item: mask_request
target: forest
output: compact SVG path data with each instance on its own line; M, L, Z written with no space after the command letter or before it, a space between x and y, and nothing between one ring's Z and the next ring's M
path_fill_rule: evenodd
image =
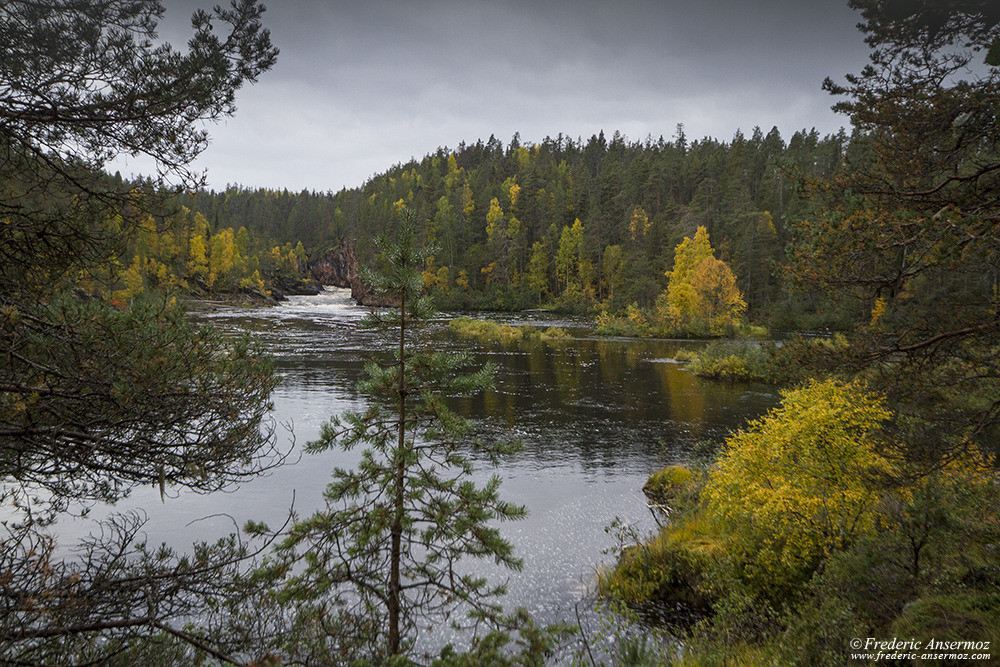
M182 203L208 220L213 229L246 228L252 237L276 245L301 242L311 259L336 246L340 240L350 242L362 264L374 258L371 240L392 226L400 202L417 215L421 240L441 247L424 268L426 282L441 307L500 310L546 307L585 312L601 307L615 313L631 304L650 309L667 283L664 273L672 267L675 246L704 226L718 257L734 270L752 318L763 320L797 303L797 312L813 314L815 321L836 320L837 313L816 316L818 295L788 288L780 270L786 246L794 237L793 223L816 206L804 192L807 181L834 178L855 146L844 132L822 138L815 130L795 132L786 142L775 127L766 134L756 127L749 138L738 132L729 142L706 138L690 142L679 125L672 140L631 142L617 132L609 141L602 132L586 141L559 136L524 146L516 134L506 146L494 137L452 149L441 148L417 162L396 166L356 189L327 193L252 190L233 186L220 193L199 191L185 197Z
M499 464L517 443L483 443L472 424L451 411L445 397L472 395L490 387L496 368L467 369L468 357L414 352L411 332L433 309L507 311L543 308L593 317L601 334L717 338L698 363L757 364L782 389L780 405L719 443L716 457L654 472L644 490L662 518L659 530L628 543L596 579L604 599L633 611L665 606L692 612L672 648L624 643L615 664L844 664L857 638L902 639L926 647L933 639L995 656L1000 637L1000 512L1000 8L985 0L950 0L944 3L851 0L871 53L868 67L822 86L851 125L851 133L737 131L730 140L689 139L679 124L670 139L609 137L488 140L444 148L336 193L230 187L210 191L188 167L209 142L199 123L233 115L237 90L265 75L278 58L256 0L195 14L186 53L152 42L163 9L157 2L83 3L11 2L0 9L0 32L9 46L0 66L0 498L0 660L16 664L540 664L553 659L578 627L539 627L522 611L504 613L497 588L452 568L463 559L483 559L515 571L522 564L493 524L523 517L525 508L500 500L498 476L479 486L469 481L475 466ZM97 502L114 503L141 486L209 492L230 489L286 462L269 410L280 379L272 360L251 334L234 338L190 317L189 305L205 298L260 304L316 285L309 266L348 247L359 281L387 306L365 323L398 337L391 363L369 363L359 390L373 397L369 408L334 417L305 451L363 448L358 470L336 470L320 510L275 528L258 523L187 553L146 545L140 516L113 516L68 559L58 549L51 527ZM462 652L449 647L435 657L414 655L413 642L421 622L465 604L471 624L490 628ZM131 182L105 168L120 154L147 155L161 174ZM763 328L798 331L774 345Z

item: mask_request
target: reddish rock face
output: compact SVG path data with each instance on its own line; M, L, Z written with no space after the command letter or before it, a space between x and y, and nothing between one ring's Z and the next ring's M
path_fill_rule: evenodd
M342 242L338 247L308 262L307 267L312 277L325 285L330 285L345 288L354 288L354 284L357 280L358 262L352 245Z
M371 293L363 284L358 274L358 263L353 246L349 243L341 242L338 247L308 262L307 269L312 277L324 285L329 285L352 289L352 297L358 305L373 306L381 306L392 305L374 297Z

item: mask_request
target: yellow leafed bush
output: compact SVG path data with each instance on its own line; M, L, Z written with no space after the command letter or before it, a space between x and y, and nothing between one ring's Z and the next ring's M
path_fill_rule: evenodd
M785 392L782 406L730 439L705 488L706 512L719 524L735 552L747 555L744 579L754 588L797 583L809 576L821 558L848 545L854 538L874 530L885 485L873 482L893 473L893 464L875 451L881 425L891 416L880 400L856 383L812 382L803 389Z

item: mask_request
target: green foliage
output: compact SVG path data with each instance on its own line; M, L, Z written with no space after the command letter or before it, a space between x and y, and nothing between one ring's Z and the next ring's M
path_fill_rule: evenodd
M266 298L268 292L261 273L262 265L269 279L285 278L289 272L294 280L298 279L305 260L304 249L299 245L300 256L288 245L285 253L270 251L242 226L237 230L226 228L211 233L207 222L201 213L182 207L171 214L157 220L149 218L129 241L121 253L123 262L131 258L131 264L123 275L121 289L112 290L112 296L118 303L123 304L144 293L177 294L201 294L206 290L216 293L241 293ZM101 292L107 282L114 284L114 276L107 276L102 280L93 281L87 286L94 292ZM290 263L291 269L284 269Z
M581 271L581 263L583 255L584 228L581 222L578 218L572 225L563 227L555 257L556 276L563 289L564 296L567 291L573 293L585 293L588 288L585 275Z
M747 341L713 341L697 353L689 367L692 372L701 377L719 380L752 381L772 381L776 378L773 367L774 347Z
M0 11L5 54L0 59L0 210L0 503L5 525L0 558L4 592L0 614L0 662L11 664L103 664L116 660L191 662L207 653L223 661L229 649L256 660L256 648L236 645L232 611L253 595L242 576L250 552L234 538L196 547L189 557L144 545L141 519L113 515L80 544L56 547L46 527L77 502L84 514L92 501L116 502L140 485L213 491L250 478L281 461L269 424L270 394L278 381L271 362L254 342L191 323L173 300L142 292L168 292L179 285L177 268L189 262L189 236L163 223L172 214L168 180L199 186L188 167L209 142L202 123L233 114L236 91L272 66L277 53L260 21L263 7L251 0L194 14L188 47L178 50L154 37L163 4L146 0L124 3L31 2L11 0ZM100 171L121 155L149 157L159 176L131 184ZM208 268L206 255L193 258L196 274ZM233 600L224 614L216 600ZM184 625L193 618L205 621L196 627Z
M542 628L535 624L524 610L520 610L511 617L504 619L505 630L492 631L481 637L475 638L469 651L459 653L449 644L432 663L432 667L541 667L558 654L559 644L576 633L576 627L560 624ZM513 631L517 631L517 639L512 637Z
M769 364L774 377L798 381L810 375L843 379L810 382L785 396L782 407L730 439L703 492L704 508L693 515L711 527L721 548L702 563L714 614L686 641L683 662L840 665L847 660L852 637L874 637L996 642L1000 529L996 461L998 388L997 264L998 140L996 46L1000 41L1000 15L986 2L927 3L851 0L864 17L861 27L871 48L871 64L839 86L828 79L824 88L843 97L836 108L850 114L855 130L848 148L852 168L820 182L803 178L803 193L816 207L776 237L788 239L794 288L772 306L772 322L837 324L846 331L826 339L797 339L773 350ZM678 572L692 562L673 525L652 542L669 563L646 562L650 571ZM658 577L629 570L631 554L625 552L621 569L631 577L617 586L628 593L673 592ZM756 224L742 227L744 254L770 237L763 215L751 214ZM731 374L744 374L750 366L742 356L718 351L712 364ZM672 303L676 312L690 302L690 293L679 288ZM748 300L753 304L753 261L745 264ZM879 388L878 399L864 391L864 386Z
M131 485L161 481L208 490L251 474L269 458L269 432L259 429L270 408L269 394L277 383L271 361L248 337L232 341L210 327L193 325L178 306L151 300L137 300L121 311L94 300L84 302L65 296L36 310L30 319L10 309L0 323L4 339L16 342L20 362L9 367L15 381L0 398L0 414L8 447L0 451L6 473L52 490L55 501L69 497L117 500ZM88 447L90 458L67 457L58 470L50 470L49 457L61 447ZM35 329L31 322L39 315L59 324L61 335ZM108 485L105 477L113 471L117 483ZM40 366L27 363L28 359L45 360ZM25 387L22 397L10 390ZM72 414L72 424L63 421Z
M969 593L953 595L935 595L920 598L906 607L892 626L892 631L903 637L912 637L925 643L933 640L947 642L981 642L988 643L993 655L997 654L997 647L1000 643L1000 592L987 593ZM957 653L991 653L991 651L962 651Z
M656 335L659 331L652 326L648 319L648 315L635 303L627 305L623 315L615 315L603 309L596 319L597 326L595 330L596 335L609 336L618 336L639 337Z
M402 199L417 216L417 237L441 244L436 269L447 268L453 278L448 291L434 289L435 302L447 307L501 310L547 307L590 313L598 302L617 313L631 302L649 310L667 283L662 270L671 264L673 248L691 231L690 220L711 220L718 258L727 264L754 320L769 311L796 317L817 300L788 294L777 269L792 225L812 205L790 185L794 174L831 176L839 172L848 137L842 134L822 138L815 132L796 132L786 144L775 128L765 134L756 128L749 138L739 133L728 143L708 138L698 141L628 142L620 135L610 143L593 136L589 142L549 137L528 147L513 142L506 148L498 141L462 145L454 151L443 148L419 160L392 168L356 188L324 193L230 187L218 193L200 191L186 194L180 202L212 219L215 230L244 226L252 237L273 246L300 239L313 257L341 239L353 243L361 266L373 261L377 252L371 240L392 228L394 204ZM704 196L708 183L724 196ZM616 197L592 197L590 193L616 191ZM262 256L261 276L270 278ZM810 305L786 308L792 302Z
M643 487L644 494L651 500L659 505L673 504L691 496L696 480L695 473L685 466L675 465L652 473Z
M744 359L732 354L724 356L720 356L710 359L699 358L691 364L691 369L695 374L705 378L744 381L764 378L762 376L752 371Z
M992 546L1000 536L1000 526L996 518L996 504L1000 497L991 472L966 460L921 478L900 491L897 503L883 505L880 532L857 541L849 549L833 554L809 584L803 604L789 612L785 649L788 655L808 664L842 664L844 642L858 636L894 636L919 639L924 642L931 638L972 641L996 639L995 597L1000 581L996 574L1000 559Z
M711 608L712 599L709 594L711 574L716 562L724 557L725 545L717 531L707 520L696 515L675 519L650 539L623 549L615 566L598 570L596 583L599 594L636 606L645 606L663 601L689 609L705 612Z
M1000 38L1000 26L989 2L922 3L855 0L850 3L864 18L860 25L871 48L869 65L840 84L828 79L823 87L840 98L835 108L850 115L856 138L851 170L841 178L816 185L813 192L824 208L797 226L791 257L793 273L805 284L824 290L835 301L850 302L861 317L850 338L859 353L845 360L851 372L862 372L905 412L924 424L904 436L916 456L946 458L971 442L994 452L1000 414L992 406L1000 374L995 353L998 343L996 274L998 218L1000 121L993 101L1000 91L1000 71L982 60Z
M623 637L616 643L615 664L625 667L656 667L662 664L663 658L650 644L648 640L648 635L644 634L638 637Z
M504 343L509 343L527 340L555 340L566 339L568 335L564 329L553 327L542 329L537 328L533 325L508 325L486 320L479 320L467 317L460 317L449 321L449 328L460 336L471 337L481 341L498 341Z
M687 363L697 360L700 356L695 351L688 349L679 349L674 356L674 360L678 362Z
M529 145L492 140L467 143L454 150L442 148L418 160L391 168L358 187L331 194L233 187L217 193L199 191L186 195L181 203L206 215L217 229L246 227L252 237L280 244L301 240L312 257L341 237L354 244L361 266L372 262L378 252L371 241L392 228L394 204L402 199L417 217L417 238L441 244L436 266L448 268L453 281L448 295L435 294L436 303L498 310L497 289L502 295L502 308L562 307L586 313L603 300L612 313L633 302L648 310L667 283L662 271L671 264L673 247L694 231L690 220L710 220L718 255L739 279L738 287L755 317L785 295L776 267L792 223L810 206L799 190L790 187L794 173L831 176L839 171L848 137L801 131L784 140L776 129L748 135L737 134L730 142L716 139L631 142L619 135L609 142L598 136L583 141L551 136ZM719 196L705 196L708 182ZM464 270L466 286L455 280Z
M674 337L683 336L694 337L755 334L758 338L768 335L765 329L748 325L741 317L747 307L736 285L736 279L726 263L715 259L704 227L699 227L694 239L686 238L675 249L674 269L666 272L669 282L667 288L657 296L653 309L644 309L634 302L617 315L609 309L612 297L605 303L597 319L597 334L602 335Z
M736 326L736 334L738 338L742 338L754 340L768 340L771 336L770 331L765 326L754 325L744 321L740 321Z
M509 443L486 443L475 438L473 425L447 408L446 397L477 393L490 385L495 368L490 364L467 374L459 371L472 363L468 354L414 352L410 337L413 323L431 315L419 268L434 249L416 247L410 218L400 224L396 240L381 238L383 265L365 275L365 282L396 307L373 313L368 323L395 331L398 343L390 363L369 362L360 388L373 397L366 411L337 416L322 428L319 440L308 445L307 452L366 445L356 470L335 469L334 480L325 491L326 507L310 517L297 521L276 552L277 572L287 576L281 585L284 600L307 600L328 610L344 629L353 618L367 619L362 633L337 638L374 661L407 654L422 624L431 620L478 623L487 622L499 628L503 618L495 598L504 592L504 585L457 571L466 558L490 559L500 566L519 570L522 564L497 528L497 522L524 518L526 509L499 499L499 478L494 475L482 487L472 482L471 450L487 456L494 463L517 448Z
M550 287L549 274L549 260L547 247L543 241L535 241L532 245L528 268L528 272L525 277L528 290L536 300L540 299L548 295Z
M654 506L669 520L660 531L646 540L623 545L615 567L602 567L597 574L597 588L600 595L640 608L664 601L692 610L704 612L710 608L711 600L706 583L713 562L719 558L723 544L716 530L702 518L700 511L700 495L705 482L705 476L684 466L672 466L651 474L643 490ZM635 535L624 534L623 540Z

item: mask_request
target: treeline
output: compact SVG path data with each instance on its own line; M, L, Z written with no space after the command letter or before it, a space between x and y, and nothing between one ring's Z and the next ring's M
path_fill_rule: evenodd
M666 272L673 266L675 246L705 226L717 257L732 268L751 315L758 318L786 298L777 269L792 234L791 224L816 206L800 191L803 179L829 179L842 170L851 144L845 132L821 137L816 130L797 132L786 142L775 127L766 133L756 127L748 137L739 132L728 142L707 138L690 142L679 125L673 140L630 141L617 132L609 141L602 132L586 141L562 136L524 144L516 134L506 146L494 137L452 150L441 148L420 160L393 167L358 188L332 193L274 191L231 186L223 192L198 192L184 203L203 214L213 227L243 226L259 237L303 242L310 255L321 253L343 238L354 243L361 263L374 258L373 239L393 226L401 206L415 213L422 241L436 244L440 250L426 266L425 281L443 305L506 309L551 306L585 310L599 303L616 312L631 304L648 309L667 286Z
M733 268L752 314L758 314L780 296L775 264L781 260L791 221L804 214L810 205L792 184L802 177L829 177L842 168L849 141L845 134L822 137L815 131L795 133L786 144L776 128L765 134L756 127L749 138L738 132L729 143L709 138L689 143L680 125L673 140L630 142L617 132L609 142L602 132L585 142L560 136L524 145L516 134L506 146L496 139L436 152L420 161L396 167L359 188L334 195L341 225L335 230L357 240L361 260L371 256L370 240L390 225L397 202L403 202L423 223L424 240L440 245L429 285L463 305L498 308L519 308L553 304L573 308L606 301L613 311L632 303L649 308L666 286L665 272L672 267L674 248L704 225L718 257Z
M114 254L105 262L89 269L80 279L78 287L87 293L109 297L119 308L143 293L213 295L243 294L252 297L266 298L295 288L303 280L307 258L302 242L277 241L251 232L244 226L211 226L203 214L171 200L154 213L145 212L127 224L119 215L105 222L112 235L119 237ZM144 197L140 190L134 190L132 197L139 200Z
M344 237L343 214L337 211L338 205L332 193L303 190L299 192L261 188L252 189L230 184L224 191L198 190L183 195L182 204L202 214L212 229L244 227L259 238L294 244L301 241L314 255L330 245L331 239Z

